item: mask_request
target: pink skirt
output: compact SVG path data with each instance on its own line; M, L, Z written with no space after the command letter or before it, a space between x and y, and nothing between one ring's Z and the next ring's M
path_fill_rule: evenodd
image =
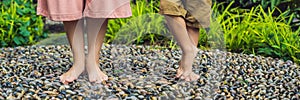
M38 0L37 13L38 15L42 15L49 18L50 19L56 21L69 21L81 19L82 17L99 18L123 18L130 17L132 14L130 6L130 0Z

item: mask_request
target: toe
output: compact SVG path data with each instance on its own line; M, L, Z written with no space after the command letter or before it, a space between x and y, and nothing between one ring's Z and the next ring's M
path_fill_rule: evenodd
M96 82L96 79L89 79L91 83L92 82Z
M65 83L66 81L65 77L63 75L58 78L60 78L60 82Z
M181 79L185 80L187 78L185 76L181 75L180 78Z
M190 79L191 81L195 81L199 79L200 77L200 76L194 73L190 75Z
M190 82L191 81L190 77L186 77L185 80L185 81Z
M72 77L68 77L70 78L66 79L67 82L72 82L77 78Z
M201 77L197 75L195 81L199 79Z
M60 76L60 82L61 82L66 85L67 83L68 85L68 83L64 77L62 76Z
M102 80L108 80L108 76L105 75L104 79Z
M64 77L63 76L59 76L60 81L63 82L64 81Z
M177 73L175 77L178 78L182 75L182 72L180 67L177 71Z
M102 83L102 80L97 80L95 83L99 84Z
M65 81L61 83L65 84L63 85L68 85L70 83L66 81Z
M177 73L175 77L178 78L182 75L178 73Z

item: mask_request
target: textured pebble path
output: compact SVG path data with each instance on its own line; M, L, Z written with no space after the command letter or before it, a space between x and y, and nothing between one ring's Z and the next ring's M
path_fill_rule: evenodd
M200 51L197 56L193 67L195 72L202 77L194 82L186 82L174 78L180 57L181 53L179 50L158 49L154 49L150 47L138 46L105 45L101 52L100 63L101 69L107 73L109 80L100 84L96 84L88 82L88 77L84 74L76 81L68 85L64 85L60 83L58 78L62 73L67 71L72 65L72 55L69 46L64 45L50 46L35 46L8 48L0 48L0 99L64 99L101 99L106 100L117 99L137 100L141 99L152 100L175 100L190 99L201 100L205 99L224 100L243 99L241 100L258 99L269 100L267 99L300 100L300 67L290 61L284 61L267 57L249 55L218 51Z

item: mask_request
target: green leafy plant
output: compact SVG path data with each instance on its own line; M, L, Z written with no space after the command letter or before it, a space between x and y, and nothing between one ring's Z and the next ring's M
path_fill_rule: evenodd
M230 7L234 8L239 7L245 9L251 9L253 7L259 5L263 7L261 8L267 9L269 6L272 10L273 9L277 8L275 7L283 3L292 2L297 1L295 0L214 0L212 1L220 3L223 2L226 8L232 1L234 3L230 5L232 6Z
M300 19L300 1L298 0L212 0L216 3L221 4L220 7L218 7L219 12L221 12L225 10L225 8L230 7L229 10L230 12L230 9L241 8L239 12L240 13L242 13L246 11L250 11L253 7L260 6L261 6L266 13L268 13L268 10L274 10L272 13L273 16L276 17L280 15L280 16L284 16L282 15L282 11L286 13L284 14L286 22L288 21L290 17L293 17L293 19ZM294 30L297 30L300 25L300 21L295 20L288 24L290 24Z
M166 37L170 34L167 34L168 32L164 23L164 18L162 15L155 13L159 10L157 2L152 1L146 2L144 1L146 0L137 0L131 4L132 10L132 17L123 19L115 19L110 21L109 23L107 36L108 36L107 42L132 44L167 44L170 39L170 37ZM170 42L170 44L174 44L174 42ZM160 42L167 42L165 43L158 43Z
M280 58L287 60L292 60L299 63L300 55L300 36L299 38L300 29L293 31L290 25L289 25L292 21L293 15L288 18L285 17L286 12L281 13L278 17L273 17L272 14L275 10L270 10L267 12L265 12L262 6L253 7L250 11L242 12L244 13L239 13L239 8L232 9L228 6L223 12L219 13L215 13L215 18L218 23L220 23L222 30L224 34L219 34L224 36L227 50L235 52L249 53ZM215 8L213 12L217 12ZM216 3L214 7L217 7ZM290 19L287 22L286 19Z
M1 7L0 20L0 47L13 46L28 45L33 44L37 41L47 36L47 34L43 32L43 21L41 16L37 16L35 10L37 5L33 4L33 0L2 0L4 1L0 2Z

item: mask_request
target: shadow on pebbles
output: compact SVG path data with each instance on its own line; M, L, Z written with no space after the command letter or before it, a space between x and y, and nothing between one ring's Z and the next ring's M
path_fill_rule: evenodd
M176 100L189 99L202 100L206 99L211 100L228 100L239 99L243 100L254 99L268 99L299 100L300 92L300 67L291 61L284 61L277 59L266 57L233 53L220 51L200 51L197 56L193 65L194 71L202 77L195 82L186 82L174 78L181 54L180 50L158 49L154 49L148 46L134 46L112 45L104 45L101 52L101 57L99 58L101 69L109 76L109 80L100 84L90 83L86 74L82 74L77 80L67 85L60 83L58 78L62 73L67 71L72 65L72 54L69 46L63 45L57 45L55 46L33 46L9 48L0 48L0 74L1 78L0 89L0 99L87 99L85 100L93 99L116 100L120 99L135 100L141 99L152 100Z

